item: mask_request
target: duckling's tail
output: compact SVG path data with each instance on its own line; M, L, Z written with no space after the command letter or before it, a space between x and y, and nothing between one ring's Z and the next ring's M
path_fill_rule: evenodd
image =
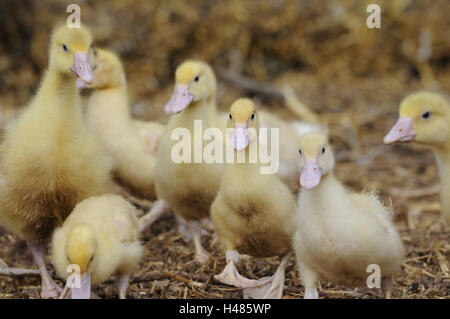
M312 124L316 124L320 123L320 116L316 113L311 110L308 106L300 101L297 97L292 87L288 85L285 85L282 90L282 93L284 97L285 103L288 109L289 109L301 120Z

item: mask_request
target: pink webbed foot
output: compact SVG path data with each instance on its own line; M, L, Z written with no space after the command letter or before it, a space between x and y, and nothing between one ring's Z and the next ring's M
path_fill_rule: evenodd
M244 289L244 298L259 299L281 299L283 294L285 281L285 270L289 259L292 255L292 253L288 253L283 257L281 262L273 276L269 277L264 277L259 280L260 286Z
M285 280L284 274L281 274L277 273L270 277L265 277L258 280L259 285L255 287L251 287L243 289L245 299L281 299L283 294L284 286L284 278Z
M46 284L42 283L41 296L41 297L46 299L53 298L57 298L62 292L62 288L61 288L52 280L51 279L51 283Z
M219 275L215 275L214 278L219 281L225 284L233 286L238 288L255 287L260 285L259 281L246 278L240 275L233 262L229 261L223 271Z

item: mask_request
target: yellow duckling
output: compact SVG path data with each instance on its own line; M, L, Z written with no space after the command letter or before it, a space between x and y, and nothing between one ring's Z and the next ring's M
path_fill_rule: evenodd
M155 199L154 174L154 167L156 159L156 149L158 141L164 129L164 125L154 122L146 122L132 119L130 114L126 79L122 64L118 56L111 51L100 49L95 49L96 62L94 71L95 79L87 88L94 89L89 98L86 116L87 123L98 137L104 147L113 157L115 161L115 170L119 178L135 192L148 199Z
M61 227L55 230L52 241L52 261L59 276L67 279L71 272L67 270L69 265L77 265L79 269L79 281L80 287L71 288L72 298L81 299L90 299L91 286L102 283L115 273L119 273L118 283L119 295L121 299L125 298L130 276L136 267L143 254L143 248L139 240L140 233L137 226L136 211L131 204L119 196L109 194L98 197L92 197L79 203ZM68 292L69 280L62 297Z
M7 132L1 148L0 172L1 178L4 182L0 190L0 220L9 229L26 240L41 273L42 283L41 297L56 297L60 289L53 281L47 271L44 259L45 245L56 227L62 224L78 202L88 197L104 193L107 189L112 163L110 157L100 151L100 147L91 131L86 127L80 105L79 96L75 80L78 79L86 83L92 82L93 76L90 61L92 37L90 32L86 27L72 28L62 26L55 29L52 35L49 52L49 65L36 95Z
M209 258L201 243L201 231L199 220L208 218L210 206L218 191L223 165L214 163L208 164L204 162L194 163L175 163L172 158L172 148L179 142L171 138L172 132L178 128L190 131L191 154L194 154L194 148L197 147L194 141L194 120L200 120L202 124L201 137L207 127L218 127L216 121L216 82L214 74L209 66L203 62L187 60L176 69L175 79L176 83L173 95L164 108L166 112L172 115L160 140L159 149L155 168L157 197L165 201L175 214L187 220L187 227L196 248L195 259L202 263L207 262Z
M318 280L326 280L349 286L365 285L369 275L366 271L369 265L374 264L379 266L381 271L380 278L381 286L387 289L386 297L390 298L390 290L392 283L392 277L399 268L401 263L404 251L401 240L391 220L391 212L373 194L357 193L349 193L333 175L334 159L333 153L325 135L317 133L308 133L301 138L299 152L300 183L303 188L298 199L299 210L298 215L298 230L295 236L294 241L298 267L305 290L305 298L318 298L317 286Z
M419 91L408 96L400 103L400 117L397 122L391 130L384 138L384 144L415 142L434 151L437 161L441 185L441 190L442 214L448 223L450 223L450 107L448 101L439 94L425 91Z
M241 163L236 160L233 164L227 162L218 194L211 208L211 217L222 245L226 252L227 265L221 274L214 277L219 281L242 288L246 297L261 298L281 298L284 289L285 269L289 258L292 254L288 253L292 246L292 239L296 230L296 206L294 197L285 184L283 184L275 174L261 174L261 162L252 163L248 161ZM237 154L243 152L248 160L253 147L257 142L257 134L255 130L259 130L259 119L252 101L244 98L236 101L231 105L228 128L232 130L231 137L231 145ZM260 258L278 256L284 256L280 265L273 277L269 279L265 278L258 281L245 278L240 275L235 266L239 260L239 254L245 254Z

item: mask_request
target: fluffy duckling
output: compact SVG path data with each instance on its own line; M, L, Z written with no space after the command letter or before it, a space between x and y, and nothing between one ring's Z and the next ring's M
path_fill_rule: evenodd
M94 81L86 87L94 89L89 98L86 116L87 123L97 136L108 153L112 155L115 161L115 171L119 179L141 196L150 199L155 199L155 182L154 169L156 158L155 149L159 138L164 130L164 125L154 122L139 121L131 118L127 93L127 83L123 67L119 57L111 51L100 49L94 49L96 60L94 75Z
M62 25L53 31L49 52L49 65L36 95L7 132L1 148L0 175L4 182L0 190L0 220L9 230L27 240L28 246L41 273L42 283L41 297L56 297L60 289L48 274L44 260L45 252L45 244L52 234L53 230L62 223L78 202L88 197L105 193L110 177L111 159L101 151L95 137L85 125L79 99L79 93L75 82L77 78L86 83L92 82L93 78L90 60L92 37L90 31L84 27L72 29Z
M211 217L221 243L226 252L227 265L223 272L215 277L219 281L242 288L246 297L267 298L281 298L284 287L285 270L290 254L288 253L292 246L292 239L296 230L296 208L295 199L285 184L283 184L275 174L262 174L260 170L261 166L259 162L253 163L249 161L242 163L236 161L226 165L218 194L211 208ZM237 154L243 152L248 160L250 151L257 141L257 131L259 127L259 121L255 106L251 100L243 98L236 101L231 105L228 127L231 131L231 146ZM282 262L272 278L265 278L258 281L245 278L240 275L235 266L239 259L239 254L245 254L260 258L278 256L284 256Z
M71 288L72 298L77 299L90 299L91 286L102 283L115 273L119 273L118 283L119 295L121 299L125 299L130 276L143 255L143 248L139 240L139 230L137 226L136 209L128 202L119 196L108 194L98 197L91 197L77 204L75 208L63 225L55 230L52 240L52 261L59 276L66 279L72 273L68 272L68 265L78 265L80 272L80 287ZM69 285L66 284L65 290L61 297L64 297L68 290Z
M191 136L191 154L194 154L194 120L202 120L202 130L211 127L217 127L216 102L216 80L211 68L203 62L188 60L178 67L175 74L176 83L173 95L164 108L166 112L172 115L161 138L155 167L156 185L156 191L157 197L165 201L175 214L187 220L187 227L195 246L195 259L202 263L207 262L209 258L201 243L201 229L199 220L209 217L209 209L218 191L223 165L214 163L210 164L204 162L196 163L175 163L172 159L172 147L179 142L171 139L173 130L181 128L188 130Z
M400 116L397 122L384 139L384 144L415 142L434 151L437 161L441 185L441 191L442 213L447 222L450 223L450 107L448 101L439 94L425 91L419 91L408 96L401 102L399 113Z
M391 220L391 212L372 194L358 193L349 193L333 175L334 159L333 153L325 135L317 133L308 133L301 138L299 153L300 183L303 188L299 197L298 230L294 239L294 244L298 267L305 290L305 298L318 298L317 282L323 279L345 285L352 286L365 285L368 276L367 267L372 264L377 264L381 270L381 286L387 289L385 297L390 298L390 291L392 283L392 277L399 268L403 255L403 246L400 238Z

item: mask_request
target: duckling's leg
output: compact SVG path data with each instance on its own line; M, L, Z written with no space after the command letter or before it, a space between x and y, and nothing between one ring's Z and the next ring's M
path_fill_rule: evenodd
M130 277L129 275L121 274L117 279L117 285L119 292L119 298L122 299L126 299L126 293L129 283Z
M187 226L190 233L191 233L195 248L195 260L200 263L203 264L209 261L209 257L202 245L201 240L201 233L202 229L198 221L194 220L190 220L188 221L187 222Z
M213 276L216 280L226 284L240 288L250 287L254 287L260 285L259 281L246 278L240 275L238 271L235 266L239 261L239 253L234 250L226 250L226 258L227 264L223 271L218 275Z
M33 241L29 240L27 244L34 258L36 264L41 274L42 287L41 292L41 298L53 298L58 297L62 290L53 280L49 274L46 267L45 262L45 246L37 241Z
M164 200L161 199L154 202L150 211L139 219L138 222L138 226L141 232L143 232L150 227L151 224L159 218L170 209Z
M192 241L192 236L187 228L187 221L182 217L176 214L175 215L175 216L177 224L177 230L179 234L181 234L183 240L186 244Z
M281 299L283 294L285 279L285 270L287 266L288 260L292 257L293 253L289 252L284 255L276 271L272 277L261 278L258 282L262 283L256 287L252 287L244 289L244 298L261 299Z
M202 227L207 231L204 232L210 232L212 233L211 235L212 239L210 245L210 247L213 247L218 243L219 239L219 238L215 230L215 227L212 221L209 217L205 217L205 218L200 219L200 223ZM208 234L209 235L211 233L208 233Z
M215 232L215 227L212 221L209 217L205 217L205 218L200 219L200 223L202 227L211 232Z
M392 290L393 282L392 277L382 277L381 283L381 287L385 295L386 300L387 299L391 299L392 295Z
M317 299L320 297L319 296L316 284L317 284L317 274L310 268L302 262L301 263L300 258L297 258L297 263L300 275L302 279L302 282L305 288L304 297L304 299Z

